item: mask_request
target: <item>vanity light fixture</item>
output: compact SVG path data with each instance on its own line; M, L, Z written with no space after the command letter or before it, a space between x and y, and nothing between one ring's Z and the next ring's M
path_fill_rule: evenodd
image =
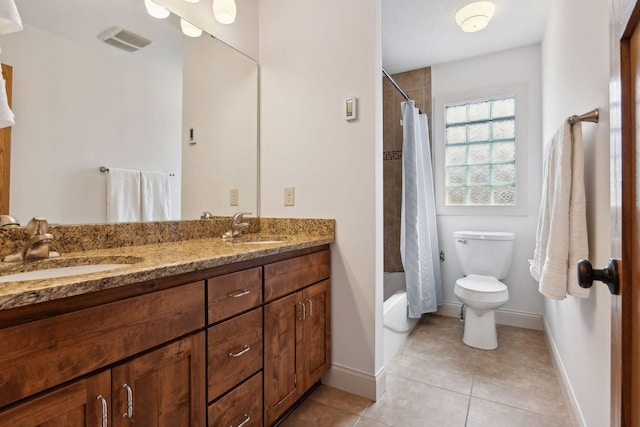
M213 0L213 10L214 16L217 21L222 24L231 24L235 21L237 12L235 0Z
M456 22L464 32L476 32L485 28L493 16L495 11L495 4L489 1L479 1L468 4L457 11L455 18Z
M197 38L195 37L200 37L201 33L202 35L203 30L199 28L187 21L181 18L180 21L181 28L183 33L187 36Z
M191 3L197 3L201 0L185 0L186 2Z
M159 19L165 19L170 15L170 11L162 6L158 5L158 4L151 0L144 0L145 6L148 13L153 17Z

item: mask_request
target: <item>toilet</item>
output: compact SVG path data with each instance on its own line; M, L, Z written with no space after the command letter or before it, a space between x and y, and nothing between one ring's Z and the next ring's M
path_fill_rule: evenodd
M515 234L508 232L469 231L455 231L453 235L456 252L464 276L456 281L454 289L455 296L466 306L463 341L466 345L480 349L489 350L497 348L498 344L495 320L495 309L505 304L509 297L507 286L499 280L506 277L510 269L514 244Z

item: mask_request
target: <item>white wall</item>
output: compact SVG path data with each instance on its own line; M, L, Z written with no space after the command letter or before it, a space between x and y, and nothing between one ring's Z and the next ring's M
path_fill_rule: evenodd
M329 384L372 398L383 389L376 386L376 375L383 364L380 344L382 307L381 285L375 286L382 276L382 227L376 212L381 213L382 139L381 93L380 2L367 0L306 2L290 0L263 0L260 5L261 127L261 215L269 217L321 217L337 219L336 241L332 249L332 344L333 369L327 379ZM359 99L358 120L348 122L344 120L345 98L356 95ZM283 207L283 188L295 186L296 206Z
M578 0L566 0L561 2L552 2L552 9L542 46L543 94L543 138L548 141L562 121L569 115L585 113L596 107L600 108L600 124L582 124L584 136L586 180L590 259L594 265L600 267L606 264L610 255L609 168L609 143L608 92L609 70L608 29L608 0L596 0L585 2ZM577 410L580 424L586 426L609 426L610 402L610 298L608 288L596 282L588 299L569 297L562 301L545 300L546 325Z
M180 144L182 84L182 72L179 62L175 68L143 66L124 59L122 55L110 55L26 24L24 31L2 36L2 62L13 66L13 108L17 122L12 128L11 176L11 214L25 224L33 216L45 216L53 223L104 223L106 219L106 176L98 171L99 166L165 171L177 174L172 180L172 212L179 219L180 207Z
M206 210L218 215L232 215L238 211L258 214L258 66L254 61L216 39L209 37L185 38L184 47L183 132L182 151L182 219L197 219ZM238 206L230 206L230 189L238 189ZM194 127L196 131L196 144L188 143L189 127Z
M235 22L230 25L221 24L216 21L213 15L212 1L202 1L198 3L192 3L181 0L154 0L159 4L163 6L222 41L240 51L254 60L258 60L258 0L236 0L237 14Z
M543 311L543 297L539 294L537 284L530 275L527 259L533 257L541 184L541 152L542 148L541 121L541 80L540 45L534 45L470 59L432 66L432 94L434 101L452 94L478 92L489 88L525 83L527 92L525 108L517 111L516 115L526 122L526 145L523 157L516 158L519 168L526 161L528 180L524 190L526 210L523 215L481 216L473 207L468 215L437 215L440 248L446 253L446 260L442 265L444 299L446 304L460 304L453 292L455 282L462 274L455 252L452 232L458 230L485 230L514 232L516 236L512 265L509 275L504 281L509 288L509 301L501 310L519 318L529 327L535 326L536 322L530 323L531 313L538 316L537 324L541 326L539 318ZM434 108L432 124L443 120L443 112ZM436 186L442 185L443 177L437 176ZM433 144L444 144L436 137Z

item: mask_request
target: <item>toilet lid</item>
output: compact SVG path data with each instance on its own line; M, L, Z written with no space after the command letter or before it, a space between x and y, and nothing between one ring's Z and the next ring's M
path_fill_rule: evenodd
M461 287L472 291L487 292L501 292L507 289L506 285L495 278L496 277L471 274L456 281L457 285Z

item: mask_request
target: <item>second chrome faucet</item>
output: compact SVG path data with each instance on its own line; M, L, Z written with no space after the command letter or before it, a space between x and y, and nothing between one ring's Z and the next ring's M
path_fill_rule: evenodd
M49 225L47 219L40 217L35 217L29 221L26 227L27 239L22 249L17 253L4 257L3 262L9 262L24 261L34 259L50 258L60 256L60 252L50 251L50 244L54 239L53 235L49 232Z

